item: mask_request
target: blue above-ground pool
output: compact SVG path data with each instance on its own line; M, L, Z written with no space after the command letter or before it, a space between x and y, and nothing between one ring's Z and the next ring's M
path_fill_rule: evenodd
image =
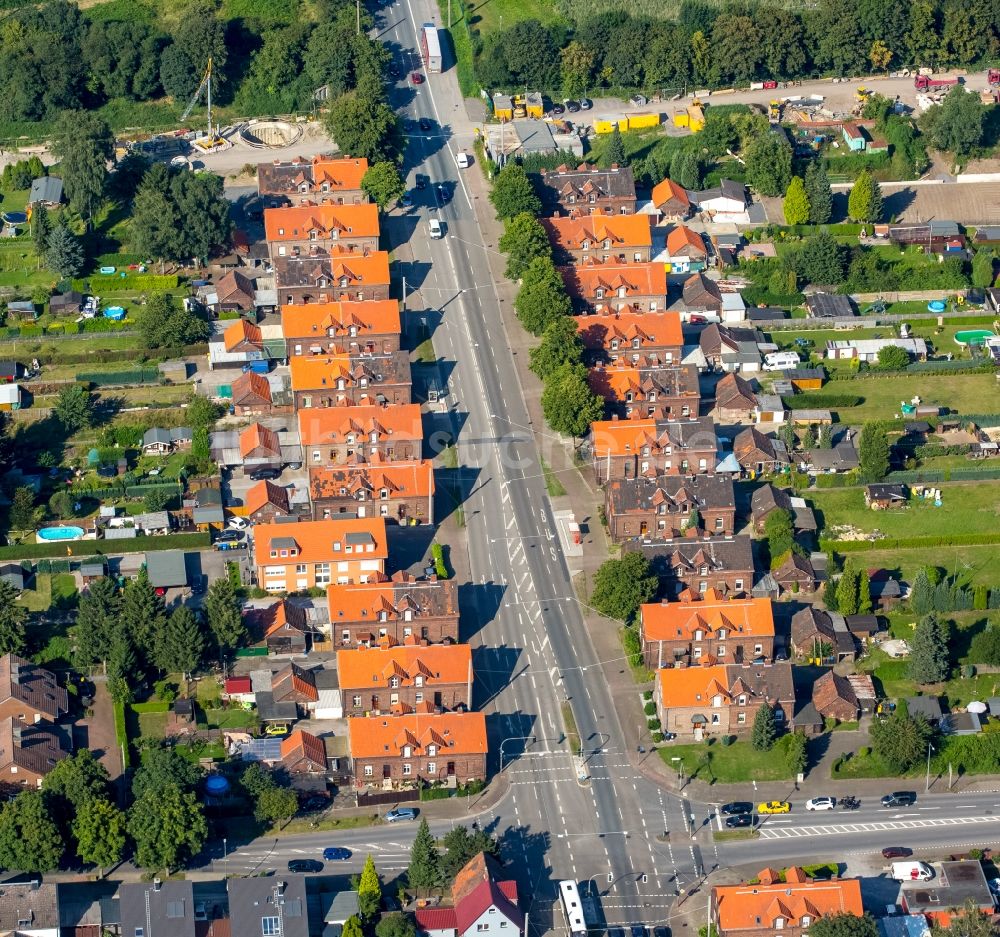
M221 796L229 792L231 786L229 780L224 776L217 774L212 774L207 777L205 781L205 789L207 794L214 796Z
M27 222L27 214L24 212L4 212L0 217L5 223L13 225L24 224Z
M54 526L40 529L37 533L38 540L42 542L57 542L83 539L86 530L78 526Z
M112 307L107 307L103 313L104 317L113 320L120 320L125 318L125 311L124 307L114 306Z
M927 303L928 311L935 313L943 313L946 309L946 303L941 300L932 300Z

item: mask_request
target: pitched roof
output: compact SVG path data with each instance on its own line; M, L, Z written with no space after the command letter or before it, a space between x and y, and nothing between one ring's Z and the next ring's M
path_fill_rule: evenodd
M684 305L691 308L720 311L722 302L721 291L714 281L700 273L694 273L684 281L682 292Z
M281 447L277 432L256 422L239 432L239 448L241 456L245 458L256 449L262 449L280 457Z
M44 720L33 724L25 724L13 716L0 721L0 772L9 777L13 770L19 769L44 776L62 759L67 756L60 733L54 725Z
M385 490L390 498L426 498L433 494L435 489L433 463L429 460L400 462L386 461L376 458L372 462L339 465L332 467L314 467L309 470L310 494L313 500L342 497L360 498L363 492L365 501L380 497L379 492Z
M248 622L253 628L258 629L267 637L287 626L303 632L307 627L307 617L304 609L285 600L263 608L255 608L247 614Z
M340 289L350 290L365 286L388 285L390 281L388 252L374 251L369 253L354 252L334 253L320 257L279 257L274 262L276 286L279 290L286 287L304 287L323 288L322 281L326 280L326 288L333 290ZM342 300L353 299L347 295L343 295Z
M54 721L68 710L68 692L58 684L55 674L16 655L8 654L0 658L0 703L13 699L23 703Z
M542 224L554 244L568 250L584 249L584 244L589 244L590 249L599 249L606 242L610 242L610 249L647 246L652 244L650 220L648 215L631 214L627 215L590 215L575 217L541 219Z
M710 574L735 572L751 575L755 569L750 536L741 535L733 537L710 537L703 539L689 539L681 538L672 540L636 541L626 543L625 550L643 553L650 562L654 572L663 579L675 579L697 575L702 568L707 568ZM747 583L746 590L751 586Z
M612 479L606 486L606 498L612 513L619 514L635 511L663 510L668 514L687 517L693 509L735 509L735 496L732 478L728 475L709 475L701 474L692 476L670 475L649 476L625 479L620 478Z
M376 388L380 385L410 382L409 360L406 351L385 354L292 356L290 361L291 386L294 391L338 389L339 382L343 382L345 388L358 387Z
M461 934L465 934L491 906L514 924L520 933L523 928L523 916L517 906L516 885L513 881L498 882L499 867L495 859L480 853L472 858L457 874L452 889L452 899L455 906L457 930ZM515 890L506 887L513 885Z
M306 183L309 192L322 192L324 182L328 191L356 191L360 189L362 178L369 168L367 159L346 157L340 158L318 155L309 159L297 157L287 161L276 160L270 163L262 163L258 168L258 185L260 194L284 194L298 190L299 184Z
M671 201L675 202L686 210L690 207L690 201L686 189L669 179L666 178L653 187L651 194L653 205L659 208Z
M715 393L716 408L734 410L752 410L756 404L756 396L749 381L745 379L735 372L727 372L716 386Z
M415 686L419 676L427 687L449 684L468 684L472 675L471 647L466 644L445 645L440 644L417 647L401 646L385 648L358 648L337 651L337 665L341 689L388 688L391 678L397 678L402 687Z
M411 714L380 718L362 717L348 719L351 757L355 758L401 757L404 746L410 746L416 755L425 755L429 745L437 745L440 756L478 755L487 753L485 714L481 712L449 712L437 714Z
M374 334L398 334L402 331L398 300L393 300L359 302L353 301L285 305L281 307L281 328L286 340L344 336Z
M300 441L303 446L333 445L346 442L348 435L353 435L356 440L369 439L374 433L380 442L394 439L419 440L423 438L423 431L420 405L416 403L389 407L369 405L301 409L298 414Z
M379 208L373 203L336 205L326 204L264 209L265 238L269 242L277 242L308 239L313 236L322 240L344 237L379 237Z
M836 702L842 702L857 708L858 700L849 680L831 670L822 674L815 682L812 689L812 701L818 712L824 716L831 715Z
M666 240L667 251L671 257L683 255L692 256L696 255L707 256L707 251L701 236L685 225L676 225L669 233Z
M271 691L275 701L315 702L318 698L318 692L313 673L291 662L273 674L271 682Z
M593 349L609 348L613 339L630 346L635 339L639 340L641 350L652 347L683 348L683 340L680 318L677 313L667 312L633 313L618 312L599 316L580 316L575 319L581 340L586 348Z
M802 927L801 920L808 916L811 920L841 913L862 916L864 912L861 895L860 879L843 879L828 881L800 880L805 877L796 873L790 883L786 871L786 882L775 881L765 884L763 875L759 884L715 886L713 892L717 910L719 928L723 932L728 931L774 929L777 918L783 919L785 928Z
M771 702L789 702L795 699L790 662L749 666L729 664L717 664L679 668L662 668L656 673L663 708L710 707L715 697L721 697L723 705L733 705L741 695Z
M611 456L639 454L643 448L648 446L652 451L664 446L678 447L682 449L715 449L717 444L713 421L708 417L686 420L620 420L596 421L591 424L591 435L595 459Z
M324 741L312 734L301 730L297 730L281 741L281 760L285 762L298 759L305 759L309 761L320 770L326 770L326 751Z
M771 573L775 580L780 583L793 581L806 581L815 580L816 574L808 558L789 550L781 564Z
M242 317L233 322L223 333L224 344L227 351L232 351L240 344L245 343L257 346L262 346L262 337L260 328L255 324Z
M595 393L611 401L625 401L630 393L637 402L655 392L658 397L687 397L693 400L695 412L700 396L697 368L693 365L667 367L660 365L651 366L641 361L636 364L619 363L591 368L587 375L588 384Z
M287 513L290 509L288 490L268 480L263 480L250 487L244 496L244 504L249 514L254 514L266 505L270 504Z
M243 274L236 270L231 270L218 279L215 285L218 298L221 303L237 300L244 302L248 308L253 305L254 295L254 289L253 282Z
M232 402L237 405L252 403L272 404L272 396L269 382L265 376L249 371L242 374L232 382Z
M643 296L667 297L667 279L665 265L661 263L614 263L588 262L560 268L567 291L571 297L582 300L594 301L599 290L604 290L604 299L618 298L619 291L624 290L624 298ZM645 217L641 216L621 216L626 217Z
M751 637L764 636L774 637L775 631L772 606L770 598L742 598L726 599L709 589L702 599L689 598L683 601L655 603L641 606L640 612L643 637L649 641L667 641L690 640L697 630L712 635L723 629L731 635Z
M542 169L539 174L540 188L543 199L550 205L572 196L579 200L586 200L591 195L601 198L635 198L635 184L632 169L627 166L618 166L599 168L591 164L583 163L574 168L564 164L553 170Z
M277 523L257 525L254 529L254 553L256 565L265 565L276 560L288 563L311 563L358 558L385 560L387 556L386 525L383 518L344 518L313 521L301 521L295 524Z
M751 513L755 520L761 516L767 514L776 509L792 510L791 496L785 489L777 488L770 483L766 483L754 491L751 497Z
M753 427L748 427L740 432L736 437L733 444L733 452L738 460L753 459L758 454L769 460L779 460L780 456L771 438Z
M367 622L376 633L379 619L384 612L387 622L402 618L406 611L410 611L414 619L459 615L456 580L414 580L402 571L385 581L353 584L332 584L326 589L332 628L343 623Z

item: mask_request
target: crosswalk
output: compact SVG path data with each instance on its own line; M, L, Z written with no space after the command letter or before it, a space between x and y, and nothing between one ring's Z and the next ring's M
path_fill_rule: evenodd
M759 830L759 838L764 839L778 839L810 837L869 832L893 831L952 826L968 826L987 823L994 824L998 821L996 817L977 816L953 816L945 818L921 818L823 825L787 827L765 824Z

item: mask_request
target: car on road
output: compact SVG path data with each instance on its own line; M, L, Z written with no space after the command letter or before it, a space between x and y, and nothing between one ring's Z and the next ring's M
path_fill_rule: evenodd
M725 820L725 827L730 829L737 828L753 827L755 819L753 813L743 813L738 815L727 816Z
M752 812L753 806L752 802L731 802L720 806L720 813L725 816L729 816L748 813Z
M411 80L414 85L421 85L424 81L424 76L420 72L416 72L411 73Z
M456 156L456 161L459 168L462 169L468 168L472 162L471 156L466 151L459 151Z
M409 193L404 193L399 199L398 203L401 207L406 208L412 207L413 204L413 200Z
M227 519L227 527L237 531L241 531L246 530L249 526L249 522L246 518L238 516L234 516Z
M785 814L790 812L791 806L789 802L785 801L769 801L757 804L757 812L762 815Z
M912 806L916 800L916 792L904 792L900 791L886 795L881 798L881 805L884 807L903 807Z
M384 822L391 823L412 820L416 819L417 813L414 808L402 807L404 808L395 808L387 812L383 818Z
M255 481L274 481L281 477L282 470L279 468L268 467L254 470L249 475L250 480Z
M398 79L402 74L401 70L397 64L393 63L389 65L388 71L389 75L394 79Z
M451 194L445 186L441 185L437 185L435 190L438 199L442 205L448 204L451 199Z
M831 810L835 808L836 804L836 798L828 796L822 796L809 799L805 804L806 810L810 811Z
M421 174L416 174L414 178L414 182L416 189L420 190L424 190L426 187L428 182L427 177Z
M439 239L443 237L443 228L439 219L431 217L428 221L428 226L429 236L433 239Z
M429 119L425 117L421 117L418 122L419 128L422 131L426 132L432 130L432 123Z
M893 859L909 858L913 853L911 848L900 846L892 846L881 849L882 858Z
M323 859L327 861L346 861L350 859L352 855L351 851L343 847L326 847L323 851Z
M287 868L289 872L296 873L318 873L323 871L324 865L322 861L310 859L293 859L288 862Z

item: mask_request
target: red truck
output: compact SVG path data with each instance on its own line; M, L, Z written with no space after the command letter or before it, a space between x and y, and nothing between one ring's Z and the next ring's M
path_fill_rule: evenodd
M960 80L956 77L944 78L936 78L932 76L918 75L914 79L914 86L917 91L931 91L942 90L958 84Z

